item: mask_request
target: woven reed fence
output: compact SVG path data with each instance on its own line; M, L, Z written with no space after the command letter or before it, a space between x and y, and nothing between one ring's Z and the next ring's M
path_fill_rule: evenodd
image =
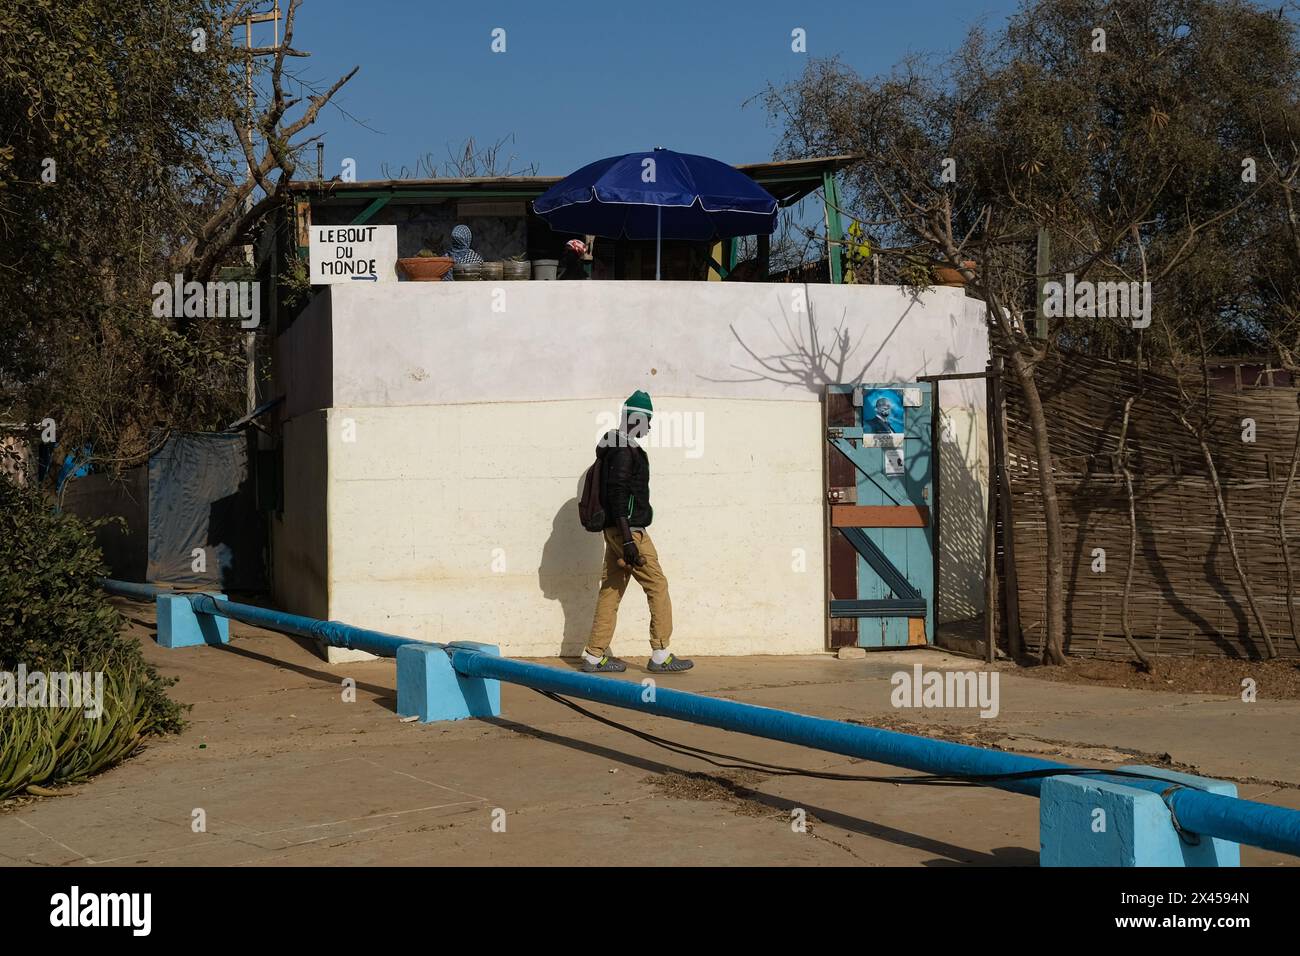
M1138 534L1129 606L1131 632L1144 650L1162 655L1266 656L1263 641L1236 573L1202 450L1175 415L1187 407L1173 378L1147 374L1130 416L1128 443ZM1128 499L1117 454L1125 400L1139 391L1139 378L1133 368L1072 354L1045 358L1036 371L1057 469L1057 490L1064 532L1063 560L1066 583L1066 650L1073 655L1119 658L1132 657L1123 637L1121 610L1130 539ZM1221 387L1210 391L1208 437L1241 560L1277 651L1284 656L1299 657L1286 608L1287 585L1278 512L1300 420L1294 388ZM1041 651L1045 605L1045 538L1042 503L1028 417L1014 374L1004 377L1012 527L1021 626L1028 649ZM1288 499L1284 526L1295 571L1300 578L1300 475ZM1243 419L1255 420L1254 442L1243 441ZM1200 381L1188 381L1185 390L1194 401L1202 396ZM1094 570L1096 549L1104 549L1105 571ZM1201 406L1185 410L1189 423L1197 423Z

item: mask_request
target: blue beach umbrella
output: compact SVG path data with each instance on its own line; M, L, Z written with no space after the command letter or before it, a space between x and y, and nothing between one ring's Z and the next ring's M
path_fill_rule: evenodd
M658 148L652 151L631 153L596 161L567 176L534 201L533 208L555 231L639 240L656 239L656 279L660 277L661 239L704 241L746 235L767 235L775 231L778 201L752 179L732 166L710 158Z

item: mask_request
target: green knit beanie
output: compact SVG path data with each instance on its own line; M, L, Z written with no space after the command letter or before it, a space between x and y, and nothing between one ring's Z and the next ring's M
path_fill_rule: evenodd
M653 408L650 396L645 391L637 390L627 398L624 404L624 409L627 411L639 412L644 414L648 421L653 413Z

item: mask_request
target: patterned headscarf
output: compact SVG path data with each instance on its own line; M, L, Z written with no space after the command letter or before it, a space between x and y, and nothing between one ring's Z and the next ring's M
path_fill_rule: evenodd
M483 263L483 258L471 248L472 232L468 226L463 224L457 224L452 231L452 245L447 254L458 264L466 264ZM453 280L453 273L449 270L444 277L444 281Z

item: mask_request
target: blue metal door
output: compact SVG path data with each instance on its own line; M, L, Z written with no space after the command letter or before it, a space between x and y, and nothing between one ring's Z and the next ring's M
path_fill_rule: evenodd
M831 646L898 647L930 643L934 633L934 546L932 514L932 388L930 383L829 385L826 398L829 561Z

